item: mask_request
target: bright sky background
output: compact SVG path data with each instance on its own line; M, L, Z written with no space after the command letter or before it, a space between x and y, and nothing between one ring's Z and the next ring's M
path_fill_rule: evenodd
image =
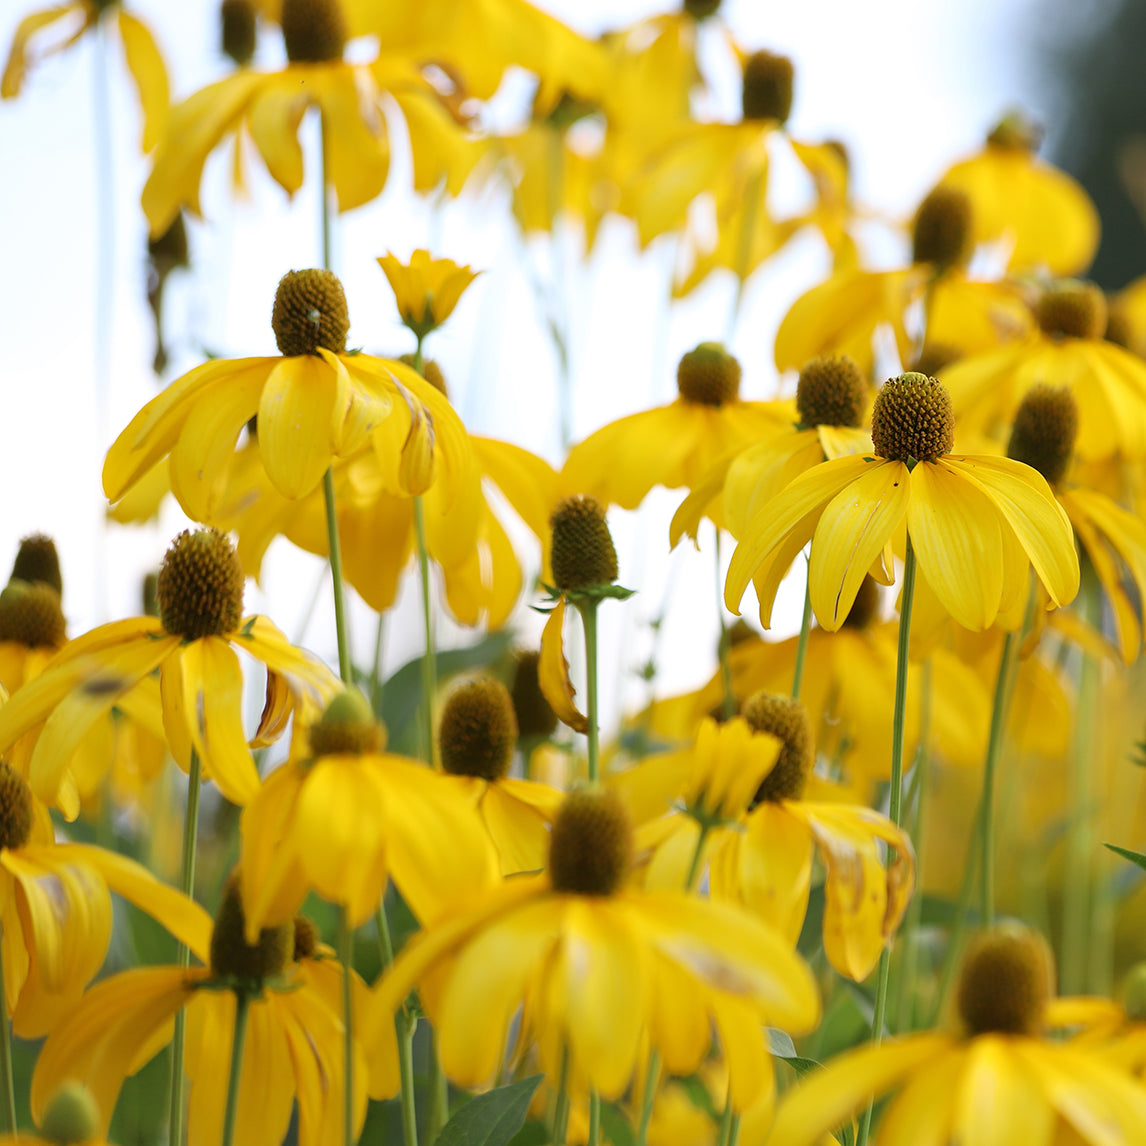
M100 465L108 443L158 387L149 367L154 347L144 288L145 225L137 201L148 166L138 151L139 111L116 43L109 62L115 214L115 272L98 275L93 126L97 42L90 35L34 72L18 100L0 104L0 375L4 388L0 467L5 506L0 521L0 577L9 566L20 536L39 530L55 535L64 561L65 606L73 636L100 621L137 612L141 573L156 565L183 519L174 507L155 526L116 531L106 544L113 577L100 587ZM798 139L842 138L850 146L857 200L892 216L907 217L947 164L976 148L999 113L1017 103L1038 116L1045 104L1014 55L1040 0L823 0L784 4L727 0L724 12L741 43L791 54L797 65L797 91L790 131ZM403 256L418 245L486 270L427 350L445 366L455 402L470 429L526 445L559 464L553 355L537 317L520 241L496 195L433 209L412 199L398 135L390 185L380 200L343 218L335 261L351 303L352 343L395 355L411 348L374 257L390 249ZM713 277L695 297L665 313L668 254L661 245L640 258L629 226L617 224L587 267L570 269L578 438L614 418L671 398L676 359L699 341L725 337L732 282ZM320 260L313 181L292 202L256 167L249 203L230 203L224 164L209 164L202 201L212 225L192 229L193 270L168 284L173 367L184 370L201 362L204 348L230 356L275 353L268 312L280 274ZM638 522L614 511L623 583L643 590L628 606L605 606L604 657L619 682L644 656L647 620L660 612L666 587L667 522L680 497L661 493ZM745 397L771 397L778 384L771 362L771 336L788 302L823 276L827 264L816 242L802 242L751 283L732 347L745 367ZM129 8L149 23L168 59L175 98L183 98L231 68L218 51L215 0L137 0ZM670 579L680 620L665 636L666 684L680 688L703 680L716 639L712 552L676 554ZM321 566L281 542L272 550L265 596L248 593L248 610L265 610L293 637ZM659 9L645 0L549 0L541 5L588 33L630 23ZM388 668L419 652L415 586L410 577L388 640ZM95 409L92 367L96 314L110 315L111 379L107 413ZM326 596L305 642L335 662ZM0 0L0 48L6 52L18 19L32 8L22 0ZM739 88L727 68L716 75L716 103L734 116ZM802 584L788 585L780 631L797 627ZM374 628L359 603L354 645L364 661ZM276 64L279 49L267 35L258 62ZM540 625L523 603L518 617L530 633ZM96 282L115 284L97 313ZM467 639L447 624L444 642Z

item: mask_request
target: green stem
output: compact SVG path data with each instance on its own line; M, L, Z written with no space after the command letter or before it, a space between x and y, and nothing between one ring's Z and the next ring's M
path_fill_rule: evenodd
M732 674L730 660L730 638L724 615L723 584L720 529L714 525L715 537L716 585L717 612L719 631L718 650L723 686L723 711L725 719L731 719L737 713L737 703L734 695Z
M902 783L907 680L909 665L910 629L913 606L916 561L910 533L906 545L903 588L901 596L892 738L892 751L889 802L889 818L898 828L902 817ZM886 1014L890 975L890 943L883 948L880 959L871 1039L876 1046L882 1041ZM860 1125L857 1146L867 1146L874 1103L869 1103ZM896 859L895 848L888 846L887 862L889 869Z
M395 1016L400 1074L403 1146L418 1146L418 1141L412 1047L412 1025L404 1006ZM380 903L375 915L381 967L384 972L394 962L394 948L384 903Z
M386 613L382 612L378 616L374 653L369 683L369 699L372 711L377 714L380 706L382 693L382 665L385 634Z
M10 1023L7 1004L2 949L2 936L0 936L0 1129L7 1134L15 1134L17 1129L15 1110L14 1082Z
M740 1124L740 1116L734 1113L730 1102L727 1101L721 1122L718 1141L720 1146L736 1146L738 1139Z
M414 356L414 368L416 372L424 377L424 354L423 347L424 335L417 335L417 341Z
M194 898L198 817L201 786L201 763L197 752L192 748L189 765L189 776L184 828L181 877L181 891L189 898ZM170 1146L181 1146L183 1141L185 1080L183 1067L185 1051L185 1012L181 1009L175 1015L170 1085L169 1140ZM181 943L177 947L176 964L183 969L190 967L190 949Z
M809 575L806 581L801 626L797 645L792 690L792 699L798 699L801 691L812 613L810 595L810 568Z
M600 1138L600 1096L594 1088L590 1093L589 1100L589 1119L588 1146L599 1146Z
M437 1048L437 1041L432 1030L428 1041L429 1067L429 1090L430 1104L427 1119L427 1146L436 1142L443 1127L449 1119L448 1082L442 1069Z
M691 861L685 884L685 892L690 892L694 889L702 867L702 859L704 847L710 827L707 823L702 823Z
M344 905L340 908L338 922L338 942L339 956L343 971L342 995L344 1024L344 1146L353 1146L355 1139L353 1128L354 1118L354 1053L353 963L354 930L350 925L348 910Z
M578 606L583 622L586 656L588 744L588 777L590 784L596 784L599 779L598 681L597 676L597 614L598 602L592 598L580 602Z
M661 1066L661 1056L657 1050L653 1049L650 1053L647 1072L640 1110L640 1118L634 1146L647 1146L647 1137Z
M332 270L332 227L330 205L330 191L328 179L327 135L324 118L320 111L319 115L320 137L320 206L321 228L322 263L324 269Z
M435 723L434 700L436 689L436 671L429 556L427 548L423 501L421 497L414 497L414 512L419 573L421 588L424 634L424 649L421 666L423 730L425 757L432 765L435 761L434 738Z
M238 1106L241 1074L250 998L246 991L236 989L236 1009L228 1088L224 1120L222 1146L233 1146Z
M329 555L334 601L335 619L340 675L344 684L351 685L353 676L346 617L341 556L332 468L328 467L323 477L323 486Z
M559 1076L557 1096L554 1110L552 1139L554 1146L564 1146L566 1141L569 1112L568 1078L569 1074L569 1053L567 1047L563 1052Z
M1008 632L1005 637L997 675L983 779L980 847L981 851L980 871L981 883L981 926L992 927L995 919L994 884L994 835L995 777L1007 722L1014 672L1019 646L1019 636L1014 632Z

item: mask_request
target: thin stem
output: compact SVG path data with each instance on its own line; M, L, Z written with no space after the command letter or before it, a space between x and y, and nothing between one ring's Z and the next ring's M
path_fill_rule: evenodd
M197 752L192 748L189 765L189 775L184 828L181 879L181 891L189 898L193 898L196 866L198 816L201 785L201 763ZM175 1015L170 1085L169 1140L170 1146L181 1146L184 1132L184 1103L185 1081L183 1068L185 1049L185 1012L181 1009ZM178 967L185 969L190 966L190 949L180 942L177 949L176 960Z
M589 1119L588 1146L599 1146L600 1138L600 1096L594 1088L590 1091L589 1102Z
M552 1140L555 1146L563 1146L566 1141L569 1112L568 1078L569 1074L569 1053L567 1047L563 1052L559 1076L557 1096L554 1111Z
M734 1113L730 1102L727 1101L721 1121L718 1140L719 1146L735 1146L738 1139L740 1122L740 1116Z
M661 1056L657 1050L653 1049L650 1053L647 1072L640 1110L640 1118L634 1146L647 1146L647 1137L661 1066Z
M369 683L369 699L372 711L378 712L382 694L382 666L385 637L385 631L386 613L378 614L374 652Z
M801 691L812 613L810 595L810 569L809 567L805 588L801 627L798 639L793 677L792 694L792 699L798 699Z
M710 828L707 823L702 823L691 861L685 884L685 891L690 892L695 888L702 866L702 860L705 842Z
M354 1117L354 1062L353 987L353 961L354 931L350 924L348 910L345 905L340 907L338 922L338 942L339 956L343 971L342 995L344 1026L344 1146L353 1146L355 1138L353 1129Z
M427 1144L436 1143L438 1137L449 1118L448 1082L441 1066L435 1034L431 1028L427 1049L429 1056L429 1088L430 1104L427 1120Z
M993 926L995 917L994 888L994 826L995 776L1003 742L1010 702L1013 671L1019 647L1018 634L1009 631L1005 638L997 675L984 771L982 794L980 875L981 879L981 924L985 927Z
M235 1127L236 1126L241 1074L250 998L246 991L236 990L236 1007L229 1080L224 1119L222 1146L233 1146Z
M409 1017L404 1007L395 1016L400 1074L403 1146L418 1146L412 1047L412 1029ZM394 962L394 948L384 903L379 903L375 916L380 959L383 972Z
M346 618L341 556L332 468L328 467L324 475L323 484L329 556L333 590L340 675L343 682L348 685L352 684L353 673Z
M723 684L723 710L725 719L730 719L736 715L737 705L733 690L732 674L730 660L730 637L724 614L723 585L720 528L714 525L715 539L716 583L717 614L719 630L718 652Z
M10 1024L5 986L2 946L2 937L0 937L0 1128L7 1134L15 1134L17 1129L15 1110L14 1083Z
M910 629L913 605L916 563L910 532L907 537L898 637L889 806L889 818L898 828L902 815L902 782L907 680L909 665ZM877 1046L882 1040L886 1014L890 975L890 943L881 952L873 1019L872 1040ZM869 1103L860 1125L857 1146L865 1146L870 1132L873 1103ZM895 848L888 846L887 867L895 863Z
M421 588L424 635L424 648L421 666L423 730L425 757L432 765L435 761L434 738L435 723L434 710L434 699L436 691L436 671L429 558L426 537L423 501L421 497L414 497L414 513L419 573Z
M296 628L292 643L296 645L302 644L311 621L316 610L319 598L326 581L328 562L324 562L316 580L312 592L302 616Z
M590 784L595 784L599 778L598 678L597 673L597 614L598 602L590 598L579 603L579 609L583 622L586 656L588 740L588 777Z
M327 270L332 270L332 225L330 205L330 189L328 181L328 169L327 136L324 118L320 111L319 117L320 151L320 203L322 266Z

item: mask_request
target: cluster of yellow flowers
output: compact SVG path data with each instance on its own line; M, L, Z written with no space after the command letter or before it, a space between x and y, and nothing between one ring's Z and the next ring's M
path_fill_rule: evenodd
M1142 606L1146 596L1146 286L1112 298L1081 280L1099 241L1097 216L1081 187L1037 157L1037 131L1013 114L921 201L910 225L911 261L897 270L868 267L842 144L792 139L793 62L739 45L710 0L590 42L524 0L222 0L222 42L236 72L170 108L164 62L147 28L116 0L80 0L26 16L16 32L0 94L15 97L46 34L117 28L140 94L151 170L141 197L156 252L180 249L208 155L233 135L238 183L248 140L288 194L305 182L299 124L316 109L325 266L283 272L270 313L278 356L209 360L167 384L113 440L102 468L111 519L150 520L170 494L192 524L167 549L146 612L67 639L60 560L48 537L22 539L0 609L0 1142L103 1143L120 1133L125 1082L171 1046L162 1109L129 1140L233 1146L548 1142L743 1146L1067 1144L1146 1146L1146 951L1140 888L1125 877L1142 867ZM347 295L330 265L333 214L373 201L388 184L393 108L408 128L414 190L448 197L501 180L527 235L579 220L590 250L606 215L629 219L642 247L667 234L680 246L675 298L721 271L742 283L798 233L813 229L831 252L831 276L792 303L774 341L788 396L749 401L738 360L718 341L703 342L679 360L675 401L610 422L569 449L559 469L522 446L469 434L424 343L458 308L478 274L424 250L376 258L415 349L397 360L352 349ZM765 631L793 565L806 574L800 635L778 642L721 610L712 678L685 696L656 695L602 740L598 632L628 600L606 511L639 511L655 486L680 492L663 551L713 538L722 604L736 615L751 583ZM278 536L330 565L338 672L242 605ZM425 652L406 678L381 679L381 623L417 563ZM739 123L693 119L700 41L711 33L738 64L744 88ZM434 640L439 609L466 626L506 630L523 598L549 618L516 654L498 639L443 653ZM511 134L483 130L482 109L513 66L537 77L527 124ZM126 854L142 834L161 844L173 815L183 817L178 891ZM136 950L108 893L125 898L175 937L175 963ZM805 208L779 218L768 200L769 163L782 151L808 176ZM347 586L380 616L373 665L352 656ZM269 73L251 67L267 23L280 29L288 63ZM257 722L245 719L244 693L254 683L266 696ZM204 781L218 789L216 824L199 815ZM382 47L370 63L345 48L358 36ZM713 208L715 236L696 223L699 201ZM560 312L549 317L560 352L569 337ZM571 610L584 640L565 645Z

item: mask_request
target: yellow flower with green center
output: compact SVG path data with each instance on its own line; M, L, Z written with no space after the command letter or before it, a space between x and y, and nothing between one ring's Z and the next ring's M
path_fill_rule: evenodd
M198 906L162 883L136 862L94 846L57 842L47 808L34 797L26 781L10 764L0 761L0 936L5 974L6 1004L16 1034L23 1038L40 1038L70 1013L106 958L112 927L110 889L158 920L183 943L202 941L210 921Z
M246 804L259 789L259 778L242 724L243 679L237 650L247 653L267 667L267 700L253 745L266 745L281 735L291 714L318 710L338 689L337 678L316 658L294 647L265 616L242 617L243 575L229 540L213 530L181 533L166 554L158 582L160 617L139 617L102 626L67 644L36 678L17 690L0 711L0 751L34 731L28 773L34 792L53 803L67 778L69 758L90 728L158 669L164 729L174 758L186 771L192 751L198 754L204 772L234 804Z
M237 439L248 422L257 416L258 455L272 484L287 498L299 498L316 489L335 458L349 456L368 443L371 434L393 410L430 421L449 472L465 468L467 448L461 423L445 398L411 369L398 362L347 352L348 312L341 283L331 272L314 269L287 273L279 283L270 320L281 356L207 362L176 380L137 414L108 451L103 470L103 487L110 501L118 501L169 454L171 489L187 515L198 521L213 521L225 489Z
M649 1046L659 1051L667 1072L688 1076L700 1066L715 1034L722 1044L729 1072L729 1102L741 1112L773 1086L772 1065L763 1049L760 1025L774 1025L799 1034L812 1029L819 1016L819 1003L810 971L776 932L736 908L676 893L654 894L627 886L633 848L628 816L616 795L585 790L568 795L554 824L546 872L510 880L459 915L443 921L408 946L375 987L364 1024L367 1038L392 1026L392 1016L416 985L435 1028L443 1069L460 1086L480 1086L498 1075L511 1021L523 1005L519 1046L537 1045L541 1068L553 1079L559 1076L566 1053L572 1094L592 1088L609 1100L624 1093Z
M240 872L249 939L262 927L281 923L295 915L309 889L346 908L351 926L358 927L372 917L391 878L418 919L428 923L495 884L498 874L495 852L475 808L471 793L456 786L441 774L414 761L383 751L384 734L360 693L340 692L304 737L298 736L290 760L270 775L258 795L244 811L241 826L243 845Z
M1094 1146L1140 1142L1146 1121L1146 1089L1096 1049L1049 1039L1045 1034L1053 987L1053 969L1049 948L1041 937L1018 925L1002 925L976 939L964 957L957 993L957 1030L922 1033L846 1052L793 1088L781 1103L768 1141L785 1146L817 1146L823 1136L889 1090L899 1091L885 1108L874 1137L875 1146L906 1146L954 1141L969 1143L1070 1141Z
M174 1014L186 1007L187 1031L185 1068L189 1079L188 1142L221 1142L236 1011L236 988L249 992L245 1050L240 1079L235 1141L255 1146L281 1146L297 1104L300 1146L325 1146L343 1137L344 1032L341 1019L342 969L336 960L314 947L314 928L304 919L262 931L251 945L245 942L243 911L234 877L229 883L213 928L208 925L189 947L205 965L187 969L176 966L139 967L104 979L85 995L44 1044L31 1082L32 1116L40 1121L52 1096L66 1080L81 1082L91 1093L100 1114L100 1130L106 1134L123 1081L167 1046ZM355 1137L362 1130L368 1097L384 1097L377 1083L382 1076L369 1068L367 1047L356 1037L353 1064ZM353 988L360 995L365 989L355 974Z
M445 322L452 313L461 296L480 272L473 272L469 266L459 266L450 259L433 258L426 249L417 249L412 253L408 262L404 263L391 253L377 259L389 282L403 323L420 339Z
M23 86L31 60L31 48L52 25L63 24L67 31L64 38L43 52L45 56L67 48L104 19L106 26L114 25L119 34L128 68L136 87L143 116L142 149L149 152L159 142L169 116L169 85L163 58L147 25L128 12L115 0L73 0L67 3L37 11L25 17L17 27L0 82L0 98L9 99L18 96Z
M1078 591L1079 568L1069 522L1040 473L1012 459L951 455L954 422L949 395L939 381L911 372L887 381L877 396L872 419L873 456L850 456L823 462L802 474L759 510L746 529L732 557L725 589L725 604L736 613L749 580L756 585L762 625L769 628L776 591L794 559L810 540L809 588L812 607L822 628L834 632L842 625L867 572L889 585L893 571L892 540L904 523L917 560L919 573L954 619L968 629L979 631L1028 592L1028 569L1032 567L1055 605L1067 604Z

